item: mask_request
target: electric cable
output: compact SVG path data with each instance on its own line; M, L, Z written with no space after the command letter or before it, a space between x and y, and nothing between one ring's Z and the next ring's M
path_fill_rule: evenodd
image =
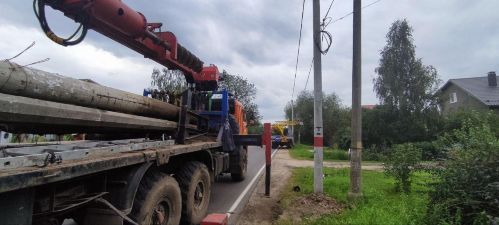
M326 13L322 20L320 32L321 36L321 44L317 43L321 53L321 54L326 55L330 49L332 45L332 40L333 38L331 33L326 30L327 26L329 25L332 20L332 18L328 16L333 5L335 0L332 0ZM325 42L327 47L324 49L321 48L323 47L319 47L320 46L322 46L322 42Z
M351 12L341 17L334 20L330 17L329 16L330 11L335 0L332 0L326 13L322 20L321 29L321 41L325 41L327 45L326 49L322 50L321 48L320 51L323 54L327 54L332 44L332 34L325 30L327 27L329 25L345 18L348 16L353 14L355 12ZM314 59L312 59L312 63L311 63L304 90L305 92L307 89L308 83L312 68ZM377 0L373 2L361 8L363 9L367 8L381 1L382 0ZM318 47L320 46L317 42Z
M313 68L314 58L312 58L312 62L311 62L307 78L304 90L302 91L306 91L307 89L308 84L312 68Z
M24 53L28 50L35 45L35 41L34 40L31 44L19 53L16 55L8 59L2 60L3 61L9 61L14 59L18 57Z
M350 15L352 15L354 12L353 11L349 13L344 15L345 16L343 16L331 21L329 24L335 23L343 19L344 19ZM381 1L382 0L377 0L373 2L361 8L363 9L367 8Z
M327 26L332 19L331 17L328 17L330 11L335 0L332 0L326 13L326 14L323 19L323 24L325 24L326 28ZM330 21L327 23L325 23L325 22L328 18L329 20Z
M83 20L81 21L79 26L73 34L66 38L62 38L55 34L51 29L46 19L45 6L48 4L46 0L33 0L33 10L35 15L39 22L42 29L48 38L58 44L65 46L69 46L79 44L85 38L88 31L88 27L85 23L85 19L79 18ZM58 1L51 1L49 2L54 4Z
M300 28L299 37L297 54L296 61L294 79L293 84L292 95L291 99L295 98L294 97L295 87L296 83L297 69L298 68L300 52L301 42L302 33L303 23L304 14L305 0L303 0L302 6L301 19L300 24Z

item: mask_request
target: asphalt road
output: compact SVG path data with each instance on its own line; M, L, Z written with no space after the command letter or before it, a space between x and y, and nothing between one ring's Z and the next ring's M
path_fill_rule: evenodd
M232 222L240 211L241 211L245 204L247 199L252 192L257 182L250 183L254 180L254 178L265 163L265 153L263 148L251 146L248 149L248 166L246 179L241 182L232 182L229 174L217 177L216 181L213 185L208 213L230 213L231 217L230 219ZM252 185L245 194L244 192L248 185ZM241 201L237 201L239 197Z

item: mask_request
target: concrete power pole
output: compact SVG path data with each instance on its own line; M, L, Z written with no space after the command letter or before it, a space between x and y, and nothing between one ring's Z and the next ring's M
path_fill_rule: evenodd
M322 107L322 82L321 59L321 42L320 19L320 0L313 0L313 39L314 71L314 193L323 193L323 130Z
M362 146L361 129L362 125L361 106L361 28L361 0L354 0L353 6L354 10L353 19L353 53L352 76L352 119L351 124L352 128L351 147L350 174L350 189L348 195L349 198L354 199L358 198L362 196L361 187L361 164Z
M291 103L291 108L292 106L291 113L291 120L293 123L295 119L294 118L294 96L292 96ZM292 139L293 144L295 144L294 135L294 127L292 124L290 131L291 131L289 135L287 135L292 137Z

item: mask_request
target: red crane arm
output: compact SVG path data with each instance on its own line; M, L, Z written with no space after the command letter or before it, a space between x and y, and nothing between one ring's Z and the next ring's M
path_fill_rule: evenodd
M87 29L92 29L117 42L120 43L170 69L177 69L183 71L188 83L195 83L198 90L214 90L218 87L219 75L218 69L213 65L203 67L203 62L197 57L178 43L176 36L171 32L163 32L160 30L162 23L148 23L146 17L142 14L132 9L120 0L35 0L40 5L48 5L57 10L62 11L64 15L84 25ZM64 45L62 40L55 35L49 30L45 30L47 36L57 43Z

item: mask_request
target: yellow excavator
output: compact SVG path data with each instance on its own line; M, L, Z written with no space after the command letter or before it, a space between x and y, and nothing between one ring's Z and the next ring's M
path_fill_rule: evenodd
M293 138L293 134L290 131L291 126L300 125L300 121L277 121L272 124L272 148L274 149L280 147L292 148L294 144Z

